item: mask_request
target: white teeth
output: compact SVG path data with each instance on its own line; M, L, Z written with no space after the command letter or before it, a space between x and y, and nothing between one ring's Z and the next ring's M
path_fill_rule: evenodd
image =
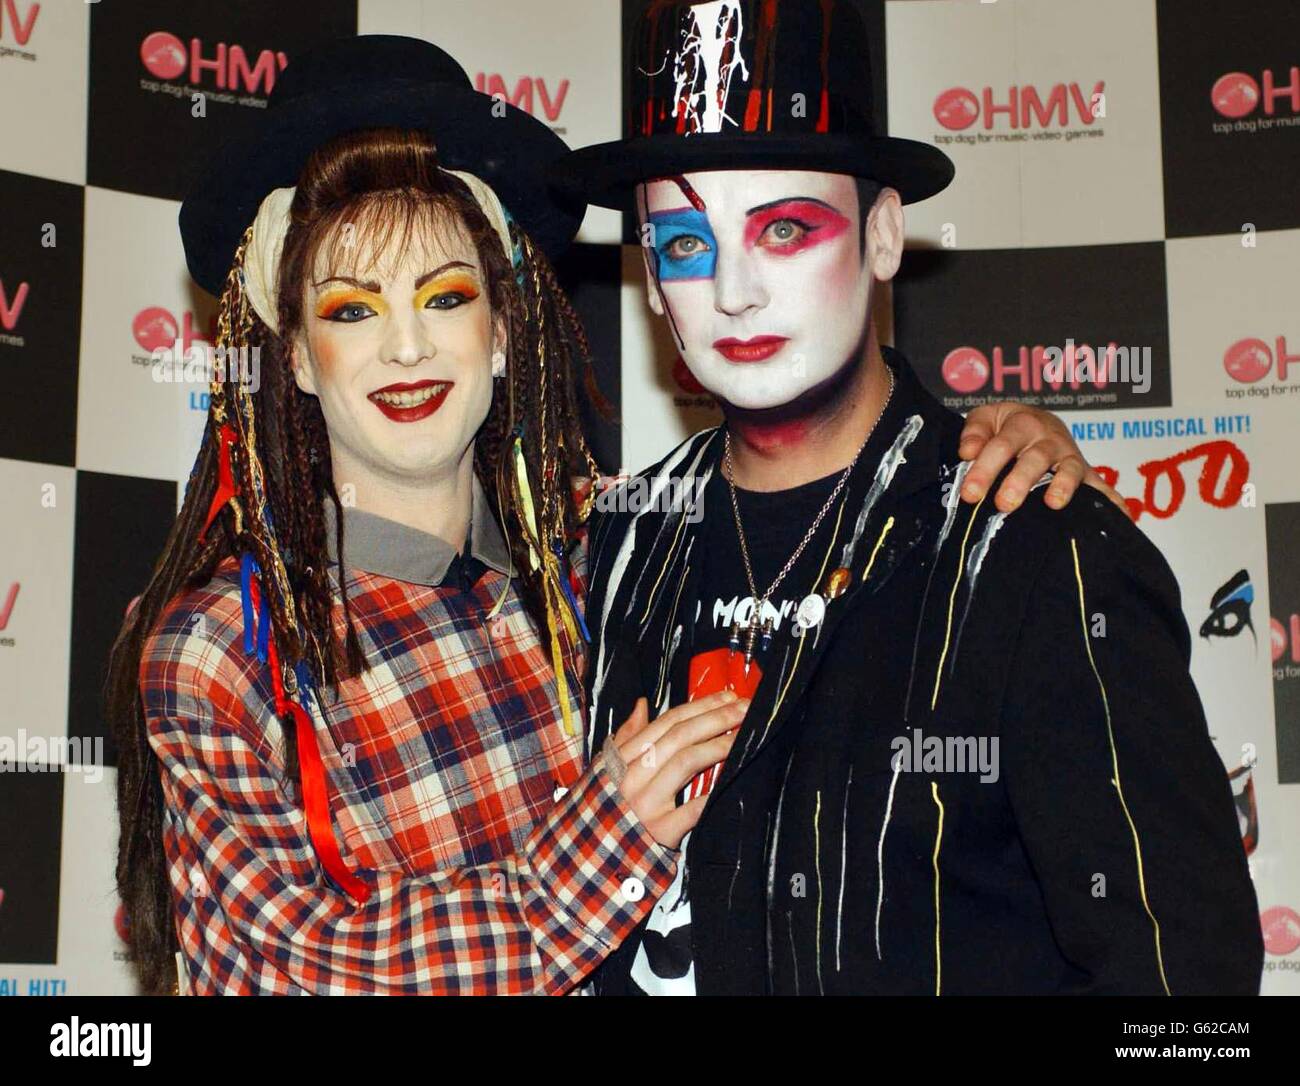
M420 406L436 395L442 392L446 387L446 383L439 383L416 390L409 390L398 392L379 391L371 394L372 398L389 405L404 408Z

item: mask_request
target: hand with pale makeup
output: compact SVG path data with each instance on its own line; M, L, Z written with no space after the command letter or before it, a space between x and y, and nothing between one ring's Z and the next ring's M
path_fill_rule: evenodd
M994 498L997 509L1008 512L1020 506L1030 489L1047 470L1055 470L1055 476L1043 499L1050 508L1060 509L1072 500L1081 482L1099 489L1128 516L1132 516L1122 497L1086 462L1063 421L1052 413L1012 401L976 407L967 417L958 450L961 459L974 461L968 472L960 496L965 502L979 502L1002 470L1014 457L1016 464L1003 481Z
M708 797L700 796L678 807L675 798L698 773L726 760L750 701L728 690L674 707L650 722L646 698L639 698L632 713L611 739L627 768L619 786L626 801L657 842L674 849L697 822Z

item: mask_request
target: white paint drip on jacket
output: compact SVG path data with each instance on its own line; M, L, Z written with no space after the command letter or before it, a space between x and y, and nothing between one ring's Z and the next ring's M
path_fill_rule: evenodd
M884 888L884 874L883 855L886 833L892 814L896 788L902 764L901 754L895 758L893 776L888 794L887 804L877 848L878 876L878 891L875 921L875 946L878 960L882 960L882 953L880 935L881 915L883 906Z
M955 664L962 634L970 609L980 572L994 539L1013 510L998 512L989 518L979 539L972 549L966 572L967 591L961 619L958 624L949 666L950 675ZM1044 474L1029 490L1030 495L1051 481L1053 474Z
M891 484L899 467L906 462L904 453L920 432L924 424L921 415L913 415L906 422L890 448L882 457L855 524L852 536L844 546L840 566L851 570L854 554L871 512L881 496Z
M842 936L842 923L844 896L847 868L847 849L848 809L853 771L853 766L849 765L843 804L840 883L837 906L835 956L837 974L841 969L840 951Z
M956 513L961 504L960 499L961 489L973 462L969 461L963 461L957 466L951 487L944 500L945 510L945 519L934 549L936 553L941 550L950 532L955 521Z
M766 891L767 904L766 913L766 938L768 958L769 980L774 969L774 959L772 937L772 922L771 917L775 888L775 878L779 838L784 796L794 756L792 752L786 768L779 794L771 845Z
M670 683L664 680L670 675L673 660L681 642L683 628L679 623L673 630L671 641L664 659L664 665L660 680L662 695L656 707L656 716L661 715L669 709L669 701L671 693Z
M599 628L600 633L589 718L592 722L587 739L589 751L594 741L594 725L600 693L607 677L610 660L607 650L606 632L614 600L617 596L635 546L637 522L647 510L657 508L659 495L681 463L694 451L695 459L691 475L698 464L704 448L715 431L705 431L685 441L666 458L660 470L652 481L651 498L637 510L626 530L609 574Z
M913 651L904 705L904 724L908 720L918 663L920 644L926 607L938 564L938 558L955 522L956 514L961 504L960 492L972 464L970 461L961 461L956 468L951 486L944 499L945 518L933 551L934 556L922 595L914 639Z

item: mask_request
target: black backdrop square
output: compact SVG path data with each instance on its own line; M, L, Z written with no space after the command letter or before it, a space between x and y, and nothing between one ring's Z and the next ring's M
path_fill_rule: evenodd
M1214 107L1212 91L1221 79L1228 95L1263 88L1263 71L1271 70L1279 88L1300 79L1292 70L1300 64L1300 4L1295 0L1254 0L1227 4L1219 0L1157 0L1157 19L1166 237L1238 233L1246 221L1261 230L1300 227L1300 199L1297 195L1297 177L1300 173L1300 123L1274 124L1266 130L1216 132L1213 125L1274 119L1300 122L1300 111L1289 96L1276 98L1271 119L1262 99L1239 119L1225 116ZM1246 110L1249 99L1235 98Z
M557 262L557 274L565 291L573 303L585 330L592 353L592 372L574 374L583 425L593 454L602 470L609 475L622 469L621 442L621 247L614 244L575 244Z
M1266 504L1266 538L1269 569L1270 616L1281 624L1287 635L1287 650L1274 664L1275 672L1273 687L1279 784L1300 784L1300 676L1284 674L1287 668L1296 669L1292 653L1300 654L1300 646L1292 641L1291 616L1300 614L1300 564L1296 560L1296 550L1300 543L1300 503ZM1278 678L1275 671L1283 668L1283 677Z
M0 773L0 826L5 827L4 844L0 849L0 890L5 891L0 906L0 962L19 964L55 964L57 951L60 878L63 784L63 772L8 772Z
M176 514L177 483L81 471L77 472L76 519L73 571L72 633L70 659L68 736L86 738L105 737L105 763L116 765L116 751L104 727L102 697L109 651L122 622L128 602L145 588Z
M931 393L959 411L969 406L945 384L940 369L948 353L959 347L973 347L989 356L996 345L1009 356L1022 345L1064 346L1067 338L1099 349L1113 340L1119 346L1151 348L1151 388L1141 395L1126 385L1111 385L1118 394L1116 404L1082 404L1086 409L1149 408L1171 405L1169 333L1164 242L1099 246L1000 250L907 250L894 290L895 340ZM978 394L991 400L1032 398L1016 386L994 394L991 383ZM1076 404L1052 403L1051 410L1070 410Z
M4 376L4 395L0 397L0 457L67 466L75 464L78 363L81 327L84 213L83 187L0 170L0 277L10 318L0 325L0 371ZM21 346L7 339L21 338ZM16 306L23 292L21 310Z
M311 3L269 3L264 0L224 0L220 3L177 3L173 0L133 0L129 3L99 3L91 7L89 81L87 181L91 185L169 199L181 199L192 176L222 143L250 129L263 113L269 85L261 76L250 91L240 79L231 87L228 78L235 46L244 52L247 68L254 71L264 51L284 54L288 62L315 43L356 34L356 0L315 0ZM260 106L207 100L205 117L192 116L192 92L256 97ZM225 60L220 75L211 68L199 68L197 81L190 82L191 59L195 54L206 61ZM143 79L171 89L147 90L140 85Z

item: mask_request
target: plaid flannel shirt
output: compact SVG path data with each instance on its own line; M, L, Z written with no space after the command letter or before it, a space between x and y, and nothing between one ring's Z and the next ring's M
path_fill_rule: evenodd
M512 586L499 620L490 627L483 620L506 584L505 549L476 484L472 555L486 562L478 579L424 576L425 583L355 568L354 556L370 554L365 566L421 562L427 575L447 566L450 548L433 537L349 510L345 524L350 602L370 670L311 701L312 718L328 781L333 831L346 865L374 887L365 904L353 900L329 881L314 850L298 795L285 772L268 668L244 651L238 568L225 562L208 584L173 601L146 644L140 675L149 740L160 761L165 804L164 842L190 992L203 993L563 993L571 990L635 927L672 882L677 852L658 845L625 802L601 757L584 770L581 738L564 732L550 659Z

